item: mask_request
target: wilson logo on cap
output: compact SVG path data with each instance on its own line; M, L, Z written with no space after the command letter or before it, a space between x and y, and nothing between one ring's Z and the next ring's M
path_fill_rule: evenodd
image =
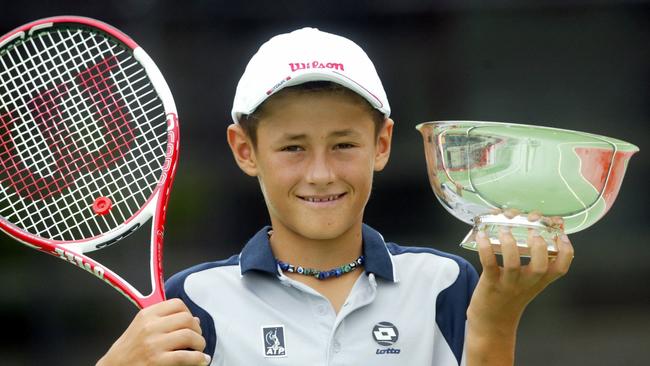
M337 70L344 71L344 65L341 63L336 63L330 62L324 63L317 61L313 61L309 63L289 63L292 72L304 69L333 69Z

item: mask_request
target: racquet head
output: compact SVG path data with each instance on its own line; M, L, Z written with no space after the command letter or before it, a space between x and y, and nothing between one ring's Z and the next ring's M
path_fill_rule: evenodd
M47 252L89 271L110 284L141 307L164 300L162 277L162 242L167 204L178 156L178 120L172 95L160 71L146 52L127 36L109 25L85 17L63 16L38 20L15 29L0 38L0 229L32 248ZM132 232L152 218L150 271L153 291L145 296L115 273L83 254L111 245Z

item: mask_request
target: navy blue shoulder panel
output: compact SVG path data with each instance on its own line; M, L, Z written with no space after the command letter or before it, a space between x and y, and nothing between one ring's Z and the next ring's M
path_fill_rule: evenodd
M451 259L455 261L459 267L459 274L454 283L440 293L437 298L436 303L436 322L444 337L455 356L459 364L461 363L465 334L466 312L468 307L474 290L478 281L478 274L472 265L466 260L458 256L430 248L408 247L403 247L393 243L386 243L392 255L397 255L405 253L427 253Z
M239 265L239 255L234 255L228 259L214 262L205 263L194 266L176 274L167 280L165 284L166 298L179 298L184 302L194 316L199 317L202 334L206 341L206 346L204 352L209 355L214 355L216 343L216 332L214 328L214 321L208 312L201 308L189 298L184 288L184 284L187 277L192 274L198 272L212 268L226 266Z

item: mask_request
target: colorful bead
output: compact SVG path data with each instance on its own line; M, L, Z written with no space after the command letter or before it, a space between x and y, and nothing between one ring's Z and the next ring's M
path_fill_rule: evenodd
M301 267L303 266L296 266L277 260L276 261L279 267L283 271L293 273L297 273L302 275L313 276L318 279L321 280L334 277L339 277L346 273L350 272L363 265L365 261L365 257L362 255L353 262L332 269L327 271L321 271L316 269Z

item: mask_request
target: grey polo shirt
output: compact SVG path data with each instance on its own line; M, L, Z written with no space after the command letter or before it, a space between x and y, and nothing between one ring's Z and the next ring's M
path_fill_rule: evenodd
M309 287L284 275L278 268L268 241L268 227L263 228L246 244L241 253L226 260L198 265L177 274L168 280L166 285L167 297L180 297L200 321L207 344L205 352L213 357L212 365L308 365L312 366L339 365L464 365L463 357L466 311L478 277L473 267L463 259L428 248L403 247L393 243L386 243L378 232L364 224L363 230L364 274L359 277L337 315L327 299Z

